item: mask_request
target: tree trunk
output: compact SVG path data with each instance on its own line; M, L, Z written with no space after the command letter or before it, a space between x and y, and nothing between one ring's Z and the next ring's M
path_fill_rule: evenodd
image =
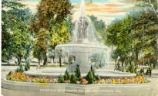
M61 56L59 56L59 60L60 68L62 66L61 61Z
M53 55L53 63L55 63L55 59L54 61L55 57Z
M39 63L38 61L37 69L40 69L40 65L41 61L42 60L38 59Z
M136 48L135 54L136 58L135 56L135 61L136 65L138 65L137 62L138 61L138 57L139 53L137 49Z
M25 60L24 64L26 64L26 62L30 60L30 55L33 45L31 44L29 48L27 50L26 57L25 55Z
M21 63L21 57L17 57L18 63L19 66Z
M47 65L47 57L46 53L45 53L43 65Z
M122 68L121 69L123 73L124 71L123 67L125 66L123 66L124 64L123 65L124 61L121 61L122 65Z

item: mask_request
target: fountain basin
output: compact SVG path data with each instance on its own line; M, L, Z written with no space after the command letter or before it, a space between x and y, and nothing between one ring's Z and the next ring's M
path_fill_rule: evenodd
M57 78L61 75L65 75L64 74L66 70L66 68L58 68L55 70L52 69L54 68L42 68L44 69L32 70L26 71L23 73L27 76L37 77L42 78L42 77L47 78ZM133 78L137 75L135 74L133 74L125 72L111 71L104 71L96 70L95 74L102 78ZM84 77L88 74L82 74L81 73L82 77Z
M89 43L78 43L80 44L68 43L70 44L66 44L58 45L56 48L56 50L61 50L63 55L68 54L67 56L68 58L73 57L76 59L74 60L73 64L70 64L70 61L67 68L68 72L73 73L75 71L76 67L76 65L79 65L80 66L81 74L87 74L89 71L92 65L91 59L90 61L92 55L97 54L102 54L106 48L104 45Z
M85 50L87 52L88 51L92 52L96 51L96 47L99 51L101 49L102 50L107 48L103 45L92 43L69 43L67 44L62 44L57 46L56 49L60 50L61 49L65 51L71 51L71 52L75 51L79 51L79 50L84 52Z
M39 83L25 82L10 81L6 80L2 80L2 92L4 95L5 96L21 96L21 94L27 94L27 96L64 96L85 96L156 96L156 94L153 94L153 90L155 90L156 91L151 83L137 84L99 84L83 85L75 84L57 83L49 83L44 86ZM4 91L5 88L7 91ZM12 92L11 91L13 90L15 90ZM8 91L8 90L12 90L10 91ZM14 92L14 95L13 93Z

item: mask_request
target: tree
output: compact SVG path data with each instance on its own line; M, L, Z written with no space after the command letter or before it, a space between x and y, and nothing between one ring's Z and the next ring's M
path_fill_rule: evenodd
M149 10L142 11L141 14L137 14L137 20L136 17L133 25L132 38L136 38L132 40L134 41L132 42L133 46L135 46L134 50L139 52L139 53L143 55L143 58L147 56L156 55L157 46L156 45L158 27L158 23L157 21L158 19L154 13L151 9L147 9ZM137 54L137 58L138 56L140 54ZM135 26L137 27L134 27ZM138 61L138 58L137 59Z
M66 69L64 76L64 80L70 80L71 78L71 74L70 76L67 70Z
M48 30L47 32L44 28L42 28L39 30L40 31L35 34L35 39L33 49L33 55L36 59L37 57L39 61L39 65L40 65L41 61L45 56L44 57L45 54L43 53L47 53L47 49L46 51L47 47L47 43L48 37L47 38L48 34Z
M11 38L13 46L12 44L11 48L12 46L11 51L11 52L15 52L11 54L14 54L12 55L16 57L18 61L18 65L22 64L21 63L22 58L25 58L27 51L27 50L29 47L31 42L29 41L31 41L30 38L30 34L25 32L26 31L23 31L19 29L20 30L16 29L18 30L14 31L15 32L11 35L14 37Z
M77 78L76 77L76 76L72 74L71 76L70 83L76 83Z
M14 27L12 27L16 24L15 20L18 18L13 14L12 15L13 7L15 10L19 10L17 9L20 8L24 5L18 3L15 1L11 1L3 0L2 3L2 46L3 44L2 49L2 60L9 59L11 56L10 48L12 44L11 43L11 39L10 41L11 35L12 32L10 31L13 30ZM9 8L10 9L9 11L5 9Z
M96 79L97 78L99 77L95 76L94 70L93 69L91 65L91 69L88 73L86 77L87 80L89 84L93 84Z
M115 58L120 57L121 62L126 64L132 62L128 60L130 60L134 59L134 63L135 61L136 65L140 54L144 55L144 57L150 54L154 55L155 53L156 55L156 38L157 34L156 33L158 30L157 24L158 24L156 21L157 21L156 15L154 13L151 9L147 9L139 11L130 14L125 17L124 19L115 21L115 22L108 26L107 30L106 31L107 35L106 39L106 43L110 45L113 45L117 47L114 54L115 54ZM127 55L130 54L131 54L131 56ZM129 59L130 58L132 59Z
M141 1L142 2L142 6L137 6L140 7L152 7L153 10L155 10L157 6L158 2L157 0L138 0L136 1ZM143 4L144 4L144 5L143 6Z
M69 16L66 18L67 19L60 22L56 22L58 23L54 24L54 26L52 26L52 30L50 32L50 37L49 46L51 46L51 48L55 49L56 45L68 42L70 41L70 35L72 32L73 24L72 24L70 16ZM60 51L58 54L60 66L61 67L62 54Z
M49 45L53 48L55 48L56 45L59 44L65 43L70 41L70 33L72 32L72 28L73 26L70 20L72 19L68 18L67 20L64 20L60 22L58 22L55 24L54 25L53 27L52 25L52 30L50 32L50 40Z
M78 64L75 71L75 75L77 78L77 80L80 80L81 78L80 68Z
M96 17L92 15L93 16L90 16L91 21L92 19L92 23L93 23L96 30L98 34L101 38L102 39L104 39L106 35L105 30L106 30L106 26L104 22L105 21L99 20L98 21Z
M146 7L150 7L157 17L157 20L158 20L158 11L157 10L158 10L158 1L157 0L140 0L143 1L144 4L145 4L145 6L142 6L144 8L145 7L146 8ZM158 58L157 55L155 56L148 55L148 58L149 58L149 56L152 57L153 60L153 57L155 58ZM157 42L156 42L157 43L157 46L156 47L157 47L157 54L158 54L158 39L157 39ZM153 62L158 64L158 62ZM153 61L151 60L151 61ZM158 36L158 35L157 35ZM157 37L158 38L158 37ZM151 59L151 58L150 58ZM140 60L141 61L141 60Z
M59 34L59 37L58 37L58 33L57 32L61 32L62 36L66 36L65 35L63 32L65 32L65 28L62 28L65 26L64 23L63 23L67 16L67 14L70 14L71 5L68 0L41 0L39 6L38 5L38 10L36 14L36 20L33 21L31 25L31 31L35 33L36 34L44 34L40 32L39 33L40 28L43 28L48 31L49 35L48 33L48 40L51 38L55 39L55 40L60 38L61 36ZM44 63L42 64L46 65L47 61L47 57L46 53L47 55L48 46L48 42L47 43L45 46L46 49L41 51L44 51L42 52L44 57L43 60L44 58ZM58 28L61 28L61 30L56 32L57 31L53 31L55 30L54 27L59 24L62 24L63 26ZM53 40L51 40L51 43L49 44L55 44L57 43L52 42ZM37 51L39 50L35 50L33 51ZM45 32L47 31L42 31ZM47 37L46 35L45 37ZM61 40L57 40L59 41ZM54 45L53 46L54 48Z
M26 56L27 50L30 45L30 35L31 35L28 30L28 26L30 22L31 21L29 21L32 15L29 9L23 7L25 6L20 3L16 1L18 0L9 1L7 0L3 0L2 3L2 47L2 57L8 59L12 57L10 56L14 56L16 57L18 61L18 65L22 64L21 63L21 59L25 58Z
M122 61L122 66L125 65L123 64L128 62L125 62L129 53L130 48L130 44L129 46L131 40L130 39L130 32L131 28L130 27L131 23L130 25L131 21L130 23L131 20L129 16L128 16L122 20L118 20L114 21L115 22L108 26L108 27L106 31L107 37L106 35L105 41L107 45L113 45L117 47L115 51L115 55L116 53L115 58L121 57L120 58L121 63Z

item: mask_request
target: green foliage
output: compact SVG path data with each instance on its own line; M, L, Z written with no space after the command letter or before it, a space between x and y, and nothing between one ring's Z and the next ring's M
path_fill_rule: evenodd
M60 83L64 83L64 77L63 76L59 76L58 81Z
M50 32L50 40L49 45L53 47L53 48L58 44L60 44L65 43L70 41L70 34L72 30L72 23L71 22L67 20L62 20L64 21L58 22L56 24L55 23L53 27L52 25L52 28Z
M14 9L21 8L25 5L21 5L23 4L16 2L19 0L10 0L12 1L7 0L3 0L2 3L2 7L5 8L11 8Z
M150 8L146 8L146 9L136 11L127 15L126 17L121 20L116 20L110 25L108 27L106 31L107 36L106 36L105 40L106 44L116 46L116 48L113 53L113 57L116 61L119 57L119 59L122 63L122 65L125 64L129 64L131 60L135 62L136 65L137 63L139 54L143 54L144 55L143 59L146 56L151 56L156 54L156 45L158 26L157 18L155 14ZM152 52L152 55L151 54Z
M96 17L92 15L93 16L90 16L91 21L92 19L92 23L93 23L96 30L100 37L98 38L104 39L106 35L105 30L106 30L106 26L104 22L105 21L99 20L101 21L97 20L97 18Z
M43 28L40 28L39 33L38 31L35 35L35 39L33 47L33 56L39 60L40 60L44 59L45 55L47 52L47 45L48 35L48 31Z
M69 75L69 74L66 69L64 76L64 80L70 80L71 79L71 75Z
M88 71L87 80L89 84L93 84L95 80L95 78L93 74L93 73L92 69L89 73Z
M138 72L137 71L136 76L143 76L144 74L140 72Z
M151 7L151 3L152 5L152 6L156 9L158 1L156 0L136 0L139 1L138 4L135 5L138 7L142 7L140 8L145 7ZM140 1L141 1L141 2L140 3Z
M76 83L77 77L76 76L72 74L71 76L70 83Z
M89 84L93 84L97 77L98 80L99 78L97 75L96 77L93 69L91 66L91 69L88 73L86 77L87 80Z
M75 71L75 75L72 74L71 76L70 83L76 83L76 80L81 80L81 77L80 68L78 64Z
M26 68L23 70L28 71L30 69L30 65L29 61L26 61L24 68Z
M100 78L97 74L95 77L96 80L100 80Z
M25 57L27 52L27 50L29 47L31 42L29 41L31 41L30 36L30 34L25 32L26 31L17 30L13 32L15 33L12 34L13 37L11 38L12 42L12 46L11 47L13 48L10 49L13 55L13 56L17 57L18 61L18 65L22 64L21 63L21 59Z
M127 71L127 72L134 73L136 70L136 68L133 61L128 68Z
M11 71L7 74L6 78L7 80L11 80L10 74L11 76Z
M22 64L21 63L19 67L18 65L18 69L17 67L16 72L24 72Z
M70 40L70 33L67 31L71 31L67 28L71 28L71 24L70 26L68 22L70 22L69 19L68 14L70 14L71 6L70 2L67 0L41 0L38 6L36 16L34 20L32 22L30 28L31 31L35 33L35 38L36 40L34 44L34 56L40 60L44 60L44 62L43 64L45 65L47 61L47 55L46 55L48 51L48 46L52 47L50 48L55 48L56 45L59 44L67 42ZM42 28L42 30L44 29L46 31L41 31Z
M32 15L29 9L23 7L25 6L20 3L16 1L18 0L3 0L2 3L3 4L2 7L2 57L5 59L9 59L13 56L14 56L18 59L18 63L20 66L21 60L21 59L25 57L26 53L26 51L30 45L30 33L28 31L28 24L30 23L29 19L30 19Z
M75 75L77 78L77 80L80 80L81 78L80 68L79 65L77 65L75 73Z

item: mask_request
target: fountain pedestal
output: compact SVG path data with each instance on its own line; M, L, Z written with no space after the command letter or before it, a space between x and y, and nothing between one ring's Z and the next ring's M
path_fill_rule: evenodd
M57 51L59 50L64 56L64 54L68 54L67 57L70 58L70 62L68 62L68 66L67 69L70 73L74 73L75 70L77 65L81 66L80 67L81 76L83 74L87 74L89 71L93 63L94 64L98 66L101 66L105 64L106 62L105 58L106 60L105 54L106 56L105 50L106 52L106 47L105 47L103 42L101 42L101 41L97 35L97 33L93 24L90 19L86 16L85 15L84 9L85 7L84 0L82 0L81 6L80 9L81 7L80 13L81 11L80 17L75 21L75 25L74 29L72 33L71 40L69 43L65 44L57 45L55 49ZM71 57L74 57L73 64L71 61Z

